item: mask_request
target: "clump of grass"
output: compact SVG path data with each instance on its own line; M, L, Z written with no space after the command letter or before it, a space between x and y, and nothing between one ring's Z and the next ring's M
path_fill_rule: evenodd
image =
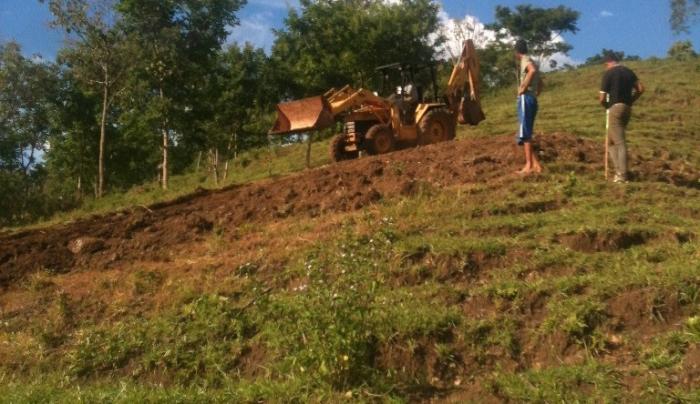
M642 362L650 369L654 370L672 367L680 362L687 348L688 344L687 337L678 332L670 332L672 333L655 338L651 345L645 349L642 355Z
M134 319L120 322L115 325L86 329L79 333L67 356L68 368L72 375L83 378L111 374L124 374L128 367L130 376L164 377L184 385L221 386L236 365L246 345L244 341L254 333L245 311L223 296L204 294L180 308L148 321Z
M606 317L605 305L591 297L583 296L577 296L575 297L551 301L548 306L548 316L541 325L544 332L560 331L569 337L570 341L580 344L592 349L595 353L605 349L604 340L596 331L597 326L603 322Z
M52 279L52 275L47 271L38 271L30 274L25 284L28 291L37 292L45 291L55 286L55 284Z
M366 386L376 392L385 391L387 383L399 375L394 373L388 378L374 363L385 345L408 344L427 337L447 342L461 318L456 311L432 305L412 293L391 291L382 280L391 246L385 232L379 231L369 236L345 235L334 247L319 248L304 261L307 283L299 287L292 293L271 298L263 313L268 320L262 331L262 338L280 360L277 370L278 374L293 378L305 379L317 386L325 385L340 391ZM333 256L324 255L321 251L335 251ZM445 352L450 349L446 346L440 345Z
M686 336L687 334L689 340L695 343L700 343L700 316L696 315L688 318L684 324L685 328Z
M39 327L35 327L35 333L45 349L55 349L62 345L69 337L69 333L75 322L74 314L69 295L61 290L55 293L43 319L43 324Z
M491 391L498 397L506 401L537 403L552 402L616 402L623 399L625 392L620 380L620 374L610 367L593 361L581 365L573 366L564 366L537 371L528 371L516 374L498 371L492 378L490 384Z
M164 280L164 275L155 271L139 270L134 273L133 278L133 291L135 295L142 295L153 292L157 287L161 286Z
M467 322L461 326L462 331L461 335L464 341L469 347L469 352L478 362L483 363L487 357L490 348L495 346L503 349L510 357L515 358L521 353L521 347L517 335L518 325L512 318L506 317L493 317L495 318L485 319Z

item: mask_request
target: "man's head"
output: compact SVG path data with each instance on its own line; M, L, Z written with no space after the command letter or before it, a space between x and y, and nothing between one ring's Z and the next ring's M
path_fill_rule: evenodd
M528 48L527 43L524 39L521 39L517 40L514 46L514 51L516 56L519 60L523 56L528 54Z
M607 69L609 69L619 64L620 60L620 59L619 55L615 52L611 51L605 51L603 55L603 61Z

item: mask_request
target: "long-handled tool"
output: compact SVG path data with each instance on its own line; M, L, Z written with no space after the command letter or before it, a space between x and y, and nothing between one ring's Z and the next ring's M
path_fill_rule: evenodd
M606 105L608 108L606 108L606 123L605 146L605 179L608 180L609 176L609 124L610 116L609 118L610 113L609 106L607 105L609 102L609 94L606 94Z

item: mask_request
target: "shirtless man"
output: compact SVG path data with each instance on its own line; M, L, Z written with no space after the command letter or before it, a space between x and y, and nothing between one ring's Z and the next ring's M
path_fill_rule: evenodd
M537 98L541 92L543 87L543 83L537 66L532 60L528 54L528 50L527 43L523 40L518 40L515 45L515 56L519 63L519 76L518 99L517 110L520 123L520 127L517 140L518 145L524 146L525 158L525 166L517 172L521 174L539 173L542 171L542 167L533 149L532 142L534 124L538 109L538 103Z

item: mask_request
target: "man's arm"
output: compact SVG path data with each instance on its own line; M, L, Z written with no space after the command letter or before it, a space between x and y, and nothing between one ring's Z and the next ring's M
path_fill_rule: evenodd
M636 102L641 96L644 93L645 89L643 85L640 81L637 81L634 86L634 90L635 90L632 96L632 103Z
M521 95L525 93L531 82L533 78L537 72L537 68L534 62L530 62L527 66L527 74L520 86L518 91L518 95Z
M608 95L610 91L610 76L607 71L603 76L599 93L599 101L600 105L607 109L608 107Z

